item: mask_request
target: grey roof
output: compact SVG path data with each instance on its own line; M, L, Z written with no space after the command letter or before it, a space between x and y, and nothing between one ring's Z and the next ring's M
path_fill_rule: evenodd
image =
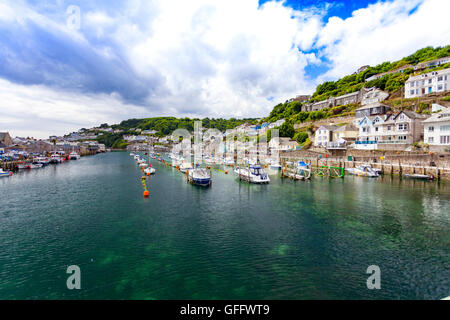
M380 106L384 106L388 108L391 108L387 105L382 103L377 102L375 103L369 104L361 107L355 110L356 111L358 111L372 108Z
M318 128L321 129L319 128L324 128L330 131L333 131L337 129L338 127L334 125L322 125Z
M352 124L347 124L345 125L344 125L335 130L336 131L338 132L343 131L358 131L358 128Z

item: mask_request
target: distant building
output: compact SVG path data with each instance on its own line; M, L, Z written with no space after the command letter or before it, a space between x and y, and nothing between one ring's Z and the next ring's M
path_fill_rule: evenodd
M370 67L369 65L363 65L365 66L360 66L362 67L358 68L356 72L357 74L364 71Z
M444 57L431 60L419 63L418 64L414 66L414 70L421 70L426 69L431 67L435 67L448 63L450 63L450 56L446 56L448 57Z
M378 79L388 74L398 73L402 73L407 69L412 69L413 67L413 66L408 64L397 68L396 69L381 73L374 75L364 80L367 82L369 81Z
M11 137L8 132L0 132L0 143L2 143L7 146L9 146L13 144L13 141Z
M450 90L450 68L430 72L419 75L410 77L405 84L405 98L412 98L424 96L424 95L436 92L442 92Z
M358 91L350 93L336 97L331 97L325 100L306 105L301 109L304 111L317 111L321 110L325 108L330 108L342 105L345 105L353 103L359 103L366 104L372 101L382 101L387 98L389 94L375 87L367 88L363 87Z

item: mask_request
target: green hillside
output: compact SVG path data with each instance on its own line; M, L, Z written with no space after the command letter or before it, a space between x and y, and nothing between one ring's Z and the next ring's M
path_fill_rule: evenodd
M332 96L337 96L358 91L363 87L369 88L374 86L380 89L391 93L396 91L403 87L405 82L413 72L413 68L408 68L404 72L388 74L378 79L366 82L365 80L373 75L390 71L406 65L411 65L443 57L450 56L450 45L443 47L427 47L419 50L411 55L394 62L385 62L373 67L369 67L365 70L357 74L348 75L336 81L328 81L318 85L309 102L315 102L324 100ZM325 118L340 115L343 113L348 114L352 112L357 105L339 106L335 108L312 112L300 112L302 104L298 102L285 102L275 106L269 116L261 120L272 122L284 118L288 119L294 122L302 122ZM450 64L446 64L435 69L449 68ZM428 69L421 72L429 71Z

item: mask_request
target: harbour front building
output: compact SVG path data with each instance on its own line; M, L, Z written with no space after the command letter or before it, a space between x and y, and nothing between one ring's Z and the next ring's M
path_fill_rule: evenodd
M423 121L424 127L424 142L429 145L431 151L443 152L450 149L450 108L444 108L439 112L434 114L429 118Z
M415 98L423 96L432 93L438 93L450 90L450 68L434 71L410 77L405 84L405 98Z
M392 114L371 116L366 116L360 121L358 137L355 143L355 148L362 150L404 150L408 148L415 142L423 140L423 126L424 116L413 112L406 110L396 114Z

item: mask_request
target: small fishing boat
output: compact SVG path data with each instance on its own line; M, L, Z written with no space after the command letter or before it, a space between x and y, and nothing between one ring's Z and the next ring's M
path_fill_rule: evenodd
M246 181L250 183L261 184L269 183L270 182L270 178L262 167L258 165L249 165L251 166L243 167L238 167L233 171L238 174L240 180Z
M415 174L403 174L402 177L407 178L413 179L426 180L434 180L435 177L433 175Z
M0 170L0 178L5 177L7 177L12 176L12 172L8 171L4 171L1 167Z
M74 151L69 154L69 159L72 160L78 160L82 157L76 152Z
M202 168L197 168L189 171L187 178L190 183L195 185L204 186L206 187L211 185L212 184L211 175L209 171L209 170Z
M305 180L310 179L311 175L311 171L310 164L308 164L302 161L300 161L292 168L288 167L284 169L283 168L282 175L284 177L288 177L295 180Z
M154 168L150 167L149 167L145 169L144 172L146 174L155 174L156 170Z
M353 175L369 177L379 177L379 171L375 169L368 165L363 165L353 168L347 168L346 171L351 174Z

